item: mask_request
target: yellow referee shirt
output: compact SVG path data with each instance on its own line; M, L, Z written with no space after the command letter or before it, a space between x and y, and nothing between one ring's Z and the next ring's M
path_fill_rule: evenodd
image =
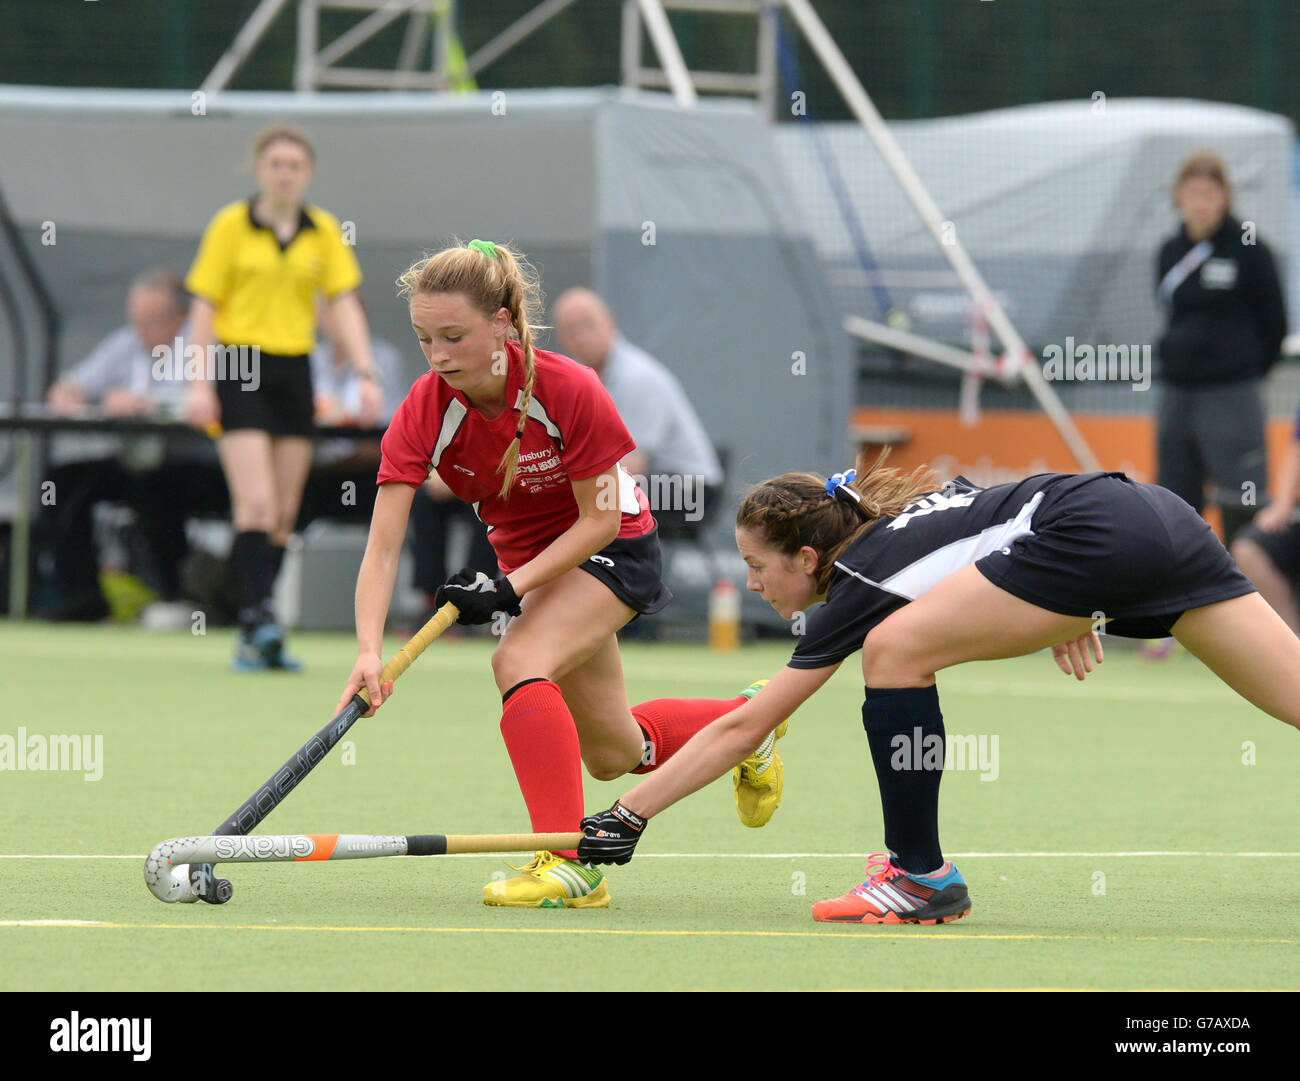
M185 284L191 293L209 300L215 306L214 335L224 345L256 346L269 354L294 355L309 353L315 346L314 298L319 291L331 299L359 287L362 277L353 249L344 243L339 222L331 213L310 205L303 208L296 234L282 247L271 226L259 222L253 212L253 198L231 204L219 210L207 226Z

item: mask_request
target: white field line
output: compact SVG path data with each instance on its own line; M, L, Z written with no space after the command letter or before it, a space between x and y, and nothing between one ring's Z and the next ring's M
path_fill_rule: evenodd
M1300 852L1152 850L1148 851L1076 852L957 852L945 854L948 859L1084 858L1092 859L1105 858L1300 858ZM834 853L816 852L776 853L726 853L689 852L685 853L641 853L639 859L863 859L873 854L865 852ZM145 855L0 854L0 860L143 860ZM460 853L441 856L436 859L499 858L500 853Z

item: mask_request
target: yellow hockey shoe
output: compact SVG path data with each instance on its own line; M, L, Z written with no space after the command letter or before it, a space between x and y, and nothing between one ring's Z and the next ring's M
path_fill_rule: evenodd
M546 908L604 908L610 905L610 895L601 871L575 860L556 855L548 851L538 851L530 863L522 867L509 866L521 873L513 877L492 881L483 887L483 904L496 906Z
M775 748L775 742L786 734L789 720L784 720L764 740L751 756L733 770L733 791L738 815L743 825L754 828L762 827L769 821L779 805L783 790L783 767L781 759ZM742 692L745 698L751 698L769 681L760 679Z

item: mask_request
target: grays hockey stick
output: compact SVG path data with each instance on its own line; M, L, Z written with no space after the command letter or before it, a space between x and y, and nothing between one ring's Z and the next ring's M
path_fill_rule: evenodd
M333 834L240 836L220 835L172 839L156 845L145 860L144 877L150 892L162 902L173 903L188 901L189 882L175 873L178 867L200 863L210 866L216 863L301 862L407 856L418 856L575 849L583 838L582 832L550 834L460 835L414 835L404 836Z

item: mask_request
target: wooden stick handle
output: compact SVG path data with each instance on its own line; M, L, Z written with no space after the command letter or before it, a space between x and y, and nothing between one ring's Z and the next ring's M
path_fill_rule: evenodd
M471 853L550 851L576 849L585 835L580 833L480 835L446 835L446 854Z
M455 622L459 615L459 611L455 605L448 602L385 664L381 674L381 684L394 680L401 676L427 647ZM368 688L363 686L357 693L369 707L370 703Z

